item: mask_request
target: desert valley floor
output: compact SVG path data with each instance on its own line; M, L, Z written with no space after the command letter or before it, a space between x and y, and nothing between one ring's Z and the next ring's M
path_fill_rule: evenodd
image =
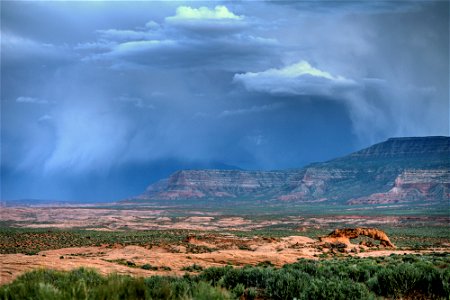
M187 272L193 274L204 268L216 266L272 265L278 267L295 262L302 258L315 260L340 257L355 256L361 257L388 256L392 254L431 253L450 253L450 240L447 228L449 218L444 216L419 217L415 216L341 215L320 215L303 217L294 215L276 216L226 215L201 211L181 211L162 208L121 208L82 206L57 206L53 207L2 207L1 221L3 225L0 234L0 284L8 283L24 272L43 267L60 270L70 270L81 267L93 267L103 274L115 273L139 276L164 275L182 275ZM334 229L346 227L371 227L383 229L397 248L386 248L368 238L362 237L349 242L345 240L320 240Z

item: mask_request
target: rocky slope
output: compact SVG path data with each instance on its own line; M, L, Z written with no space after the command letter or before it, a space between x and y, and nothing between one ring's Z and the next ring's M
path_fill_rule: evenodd
M322 163L313 164L302 169L283 171L202 170L185 170L176 172L168 178L149 186L145 193L134 198L141 201L150 200L226 199L249 200L253 199L306 202L322 202L356 204L374 204L419 201L438 202L448 201L450 186L450 137L415 137L413 138L393 138L346 156Z
M450 193L450 173L448 169L430 169L426 170L422 169L418 169L408 170L410 169L404 171L396 178L393 186L389 191L382 193L376 193L358 198L349 200L348 204L372 204L395 203L415 201L422 201L433 202L437 201L441 202L448 201Z
M299 175L299 171L252 171L230 170L183 170L175 173L167 179L164 179L148 187L145 193L137 197L139 199L160 199L164 200L173 199L202 198L235 198L247 196L253 198L263 197L274 193L283 189L291 189L296 185Z

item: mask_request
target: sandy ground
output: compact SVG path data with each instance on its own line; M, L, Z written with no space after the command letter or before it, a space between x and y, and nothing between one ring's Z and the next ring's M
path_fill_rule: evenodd
M117 209L87 207L56 206L58 207L0 207L0 221L5 222L12 227L35 228L53 228L70 229L79 228L106 231L182 229L219 232L201 240L193 236L188 242L193 245L208 247L212 252L194 254L186 252L186 245L163 245L151 248L117 245L111 246L70 248L42 251L35 255L13 254L0 254L0 284L8 283L21 274L36 268L49 268L59 270L69 270L81 267L95 268L102 274L118 273L136 276L167 275L181 275L185 273L181 268L197 264L204 267L232 265L238 267L246 265L255 265L269 261L280 268L283 264L296 262L299 258L318 259L319 255L332 250L323 247L323 243L303 236L294 236L276 239L260 237L248 238L239 238L233 235L219 234L224 230L250 231L262 228L270 228L275 225L288 226L299 232L312 228L322 228L328 226L392 225L407 224L411 221L439 224L448 224L450 218L416 217L336 216L305 218L298 216L288 216L278 219L253 219L242 216L223 216L218 213L209 213L194 211L183 211L182 215L169 212L163 208ZM349 244L345 251L356 250L342 255L373 256L385 256L394 253L412 253L415 251L372 249L364 248L364 252L360 251L362 246ZM155 271L145 270L140 267L146 263L159 268ZM136 267L127 266L113 260L129 261L135 263ZM447 247L440 251L448 251Z
M213 247L220 244L225 248L213 252L196 254L186 253L186 249L182 246L178 246L175 250L169 247L154 247L150 249L138 246L126 246L116 245L112 247L81 247L42 251L36 255L12 254L6 254L0 255L0 284L8 283L18 276L28 271L39 268L48 268L58 270L70 270L81 267L94 268L102 274L116 273L137 276L166 275L181 275L185 273L181 268L196 264L204 267L232 265L238 267L246 265L255 265L269 261L275 266L280 267L287 263L294 263L300 258L317 259L317 255L330 250L317 248L320 242L303 236L294 236L277 239L266 239L256 238L252 240L228 236L213 241L209 240L205 241L193 238L188 242L194 245ZM414 251L394 250L370 250L363 253L355 253L351 254L363 257L372 256L385 256L395 253L414 253ZM156 271L145 270L140 268L144 263L160 268ZM126 266L112 260L129 261L135 263L136 267ZM237 242L243 241L247 243L248 249L243 250L236 247ZM171 267L165 271L160 267Z
M63 229L76 228L99 230L153 230L176 229L199 230L232 230L249 231L277 225L284 226L298 227L300 231L303 227L318 228L332 224L336 226L360 226L401 225L409 222L446 225L450 222L450 218L446 217L372 216L360 216L356 215L315 217L307 218L296 216L288 216L277 219L268 220L237 216L233 217L225 216L215 213L192 211L183 211L183 217L175 211L169 211L163 208L154 208L144 207L140 209L117 209L95 208L88 206L83 207L61 206L54 207L0 207L0 221L9 223L13 227L40 228L59 228Z

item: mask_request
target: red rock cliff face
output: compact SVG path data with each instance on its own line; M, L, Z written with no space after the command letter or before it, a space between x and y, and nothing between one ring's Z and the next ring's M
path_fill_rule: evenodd
M450 194L450 171L445 169L433 169L431 170L416 169L412 170L404 170L395 180L394 186L388 192L382 193L375 193L367 196L349 200L348 204L378 204L425 200L426 201L444 201L449 199Z
M343 157L326 162L313 164L302 169L279 171L206 170L185 170L176 172L167 178L149 186L144 194L133 198L143 200L159 200L217 198L268 200L308 202L326 201L331 203L364 204L374 204L419 201L439 202L448 201L450 174L450 137L418 137L416 138L394 138Z
M312 166L307 168L304 175L297 183L295 188L278 196L278 200L307 202L324 201L354 204L407 202L424 200L437 202L448 201L450 162L450 137L414 137L412 138L393 138L346 156Z
M233 198L242 197L251 194L252 196L265 195L272 193L283 188L287 188L294 185L298 176L298 172L273 171L269 172L230 170L187 170L176 172L167 179L149 187L146 192L139 199L159 199L163 200L168 199L201 198L209 197L224 198L222 197Z
M308 168L303 176L296 184L295 188L287 194L279 195L278 200L289 201L322 201L329 200L329 196L327 194L329 187L334 184L343 181L350 180L354 180L358 174L358 170L333 168Z

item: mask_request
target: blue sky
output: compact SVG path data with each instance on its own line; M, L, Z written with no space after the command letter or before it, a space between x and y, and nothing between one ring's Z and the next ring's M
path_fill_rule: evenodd
M180 168L208 168L279 169L300 167L311 162L330 159L394 136L449 135L449 3L445 1L339 1L216 1L212 2L186 1L120 2L98 1L73 2L69 1L1 1L1 93L2 199L39 198L66 200L116 200L139 193L148 184Z

